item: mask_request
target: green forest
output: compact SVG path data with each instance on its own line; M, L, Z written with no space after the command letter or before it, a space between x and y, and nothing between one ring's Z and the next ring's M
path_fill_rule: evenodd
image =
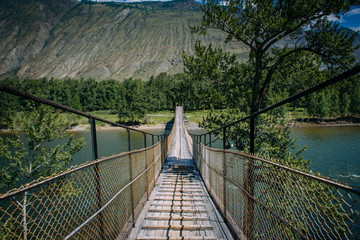
M110 110L112 114L118 114L121 122L142 122L147 113L174 109L175 104L184 104L185 111L215 109L215 110L240 108L244 113L249 112L244 100L249 93L250 88L239 64L229 65L230 69L222 72L211 85L209 79L199 81L191 80L200 76L193 76L199 72L193 69L189 72L172 75L162 73L146 81L131 78L121 82L114 80L97 81L93 78L87 79L28 79L22 80L6 79L0 80L0 83L40 96L85 112L104 110ZM353 81L350 79L294 102L286 108L281 108L277 111L283 116L288 111L303 110L303 116L310 116L316 118L350 117L360 115L360 80ZM262 103L262 107L268 106L322 81L328 78L330 74L324 71L312 72L312 77L301 74L284 79L280 75L278 80L273 82L276 86L272 87ZM27 101L18 97L3 93L0 97L1 111L0 115L2 128L7 127L16 112L27 111ZM222 66L212 66L202 71L215 71Z

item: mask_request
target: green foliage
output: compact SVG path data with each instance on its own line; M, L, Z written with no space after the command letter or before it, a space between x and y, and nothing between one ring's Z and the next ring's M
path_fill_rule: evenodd
M134 122L144 117L146 112L145 95L144 87L144 83L140 80L129 79L124 81L124 86L126 90L125 94L124 94L122 103L119 107L118 112L119 110L119 115L120 121L125 122L127 121Z
M233 101L237 98L233 95L238 93L238 90L239 68L235 55L231 55L228 53L223 52L221 48L213 49L211 44L207 47L201 45L199 40L195 45L195 54L189 56L183 53L183 60L185 68L184 70L186 75L185 82L198 108L208 108L212 106L216 108L222 108L234 104Z
M349 34L341 29L339 25L328 20L327 16L332 14L338 17L349 11L351 6L360 4L359 0L347 1L307 0L283 1L273 1L241 0L229 1L227 6L223 6L216 0L210 0L201 6L204 14L201 25L193 27L193 31L200 33L206 33L209 28L219 29L228 34L226 41L236 40L250 48L249 61L240 65L246 74L240 75L243 79L238 82L241 90L237 95L242 96L249 107L241 111L239 106L219 113L212 112L204 119L202 126L210 130L223 126L238 119L245 115L256 112L269 103L275 103L280 99L296 93L300 89L308 88L318 81L343 71L351 67L355 59L352 54L357 47L353 45L357 33ZM255 150L249 141L250 127L245 123L229 126L226 134L231 148L231 141L238 150L249 152L275 159L282 164L306 171L309 165L309 161L304 161L301 155L302 149L292 156L291 151L295 146L295 141L290 138L289 131L285 128L275 128L275 124L280 124L277 119L283 118L285 114L281 111L269 113L266 118L257 116L255 122ZM351 98L348 94L349 90L340 93L344 96L340 97L330 89L321 91L307 97L307 108L309 113L316 114L322 118L339 110L338 105L332 108L329 104L331 98L333 104L341 103L343 112L350 112ZM196 69L210 69L214 66L207 56L213 61L214 57L209 50L208 54L202 54L195 53L202 61L188 61L189 65L184 66L189 70L187 74L200 82L206 82L207 78L214 79L212 72L204 71L199 73L206 75L196 79ZM293 214L293 209L297 205L290 199L284 199L283 204L277 207L282 215L300 230L307 231L301 222L296 219ZM257 182L250 176L243 181L248 183L243 186L251 195L254 190L246 185L256 186ZM335 209L331 204L321 203L321 209ZM253 232L245 232L248 238L254 238ZM213 82L215 88L221 89L221 84ZM300 105L301 101L293 102L293 106ZM246 208L253 209L251 201ZM205 65L201 68L197 67L197 63ZM249 84L245 84L246 78L250 79ZM218 132L218 137L222 139L222 133ZM338 221L345 216L339 214ZM219 57L225 60L227 56L223 55ZM325 70L320 70L320 66L325 66ZM315 191L323 191L318 186ZM268 206L274 207L270 200ZM292 236L292 232L283 233ZM221 73L216 73L221 80ZM253 171L250 164L249 172ZM277 185L269 183L270 187ZM316 76L312 80L309 76Z
M350 10L350 6L357 5L360 1L335 1L329 2L325 0L287 1L266 1L246 0L230 1L227 7L219 5L217 1L211 0L202 6L204 16L201 25L193 27L193 31L205 33L209 27L219 29L228 34L227 41L234 39L246 45L250 50L248 65L250 72L252 95L250 105L251 112L255 112L260 108L263 98L272 86L276 74L284 67L289 67L289 60L295 63L305 57L318 57L317 60L327 64L332 64L334 71L348 68L354 61L352 54L355 49L353 42L357 33L350 34L340 29L339 25L328 20L325 16L332 14L340 16ZM285 45L280 41L290 40L294 43Z
M309 160L304 160L301 154L305 149L305 147L293 154L291 153L296 147L296 141L290 137L290 133L288 129L283 127L277 127L284 123L279 120L279 115L274 112L266 118L265 117L256 119L257 129L255 133L255 153L269 159L276 159L281 163L285 165L291 165L296 166L302 169L306 169L309 165ZM246 116L247 114L238 109L224 109L226 110L218 111L212 110L203 120L200 124L200 126L206 129L215 129ZM245 122L241 122L226 129L226 134L228 141L225 146L230 149L233 144L236 149L245 152L249 152L249 135L250 133L248 124ZM222 139L222 130L216 134L219 139Z
M12 130L12 137L6 139L0 138L0 158L7 162L1 167L1 179L0 186L2 189L12 187L19 181L24 181L29 182L38 178L49 176L62 170L72 159L72 155L79 151L85 143L82 138L74 140L72 136L65 133L66 125L59 117L59 113L53 113L49 107L43 105L37 107L30 105L29 107L31 111L22 113L14 120L14 124ZM66 139L65 143L51 148L49 144L60 139ZM22 134L20 135L19 130Z

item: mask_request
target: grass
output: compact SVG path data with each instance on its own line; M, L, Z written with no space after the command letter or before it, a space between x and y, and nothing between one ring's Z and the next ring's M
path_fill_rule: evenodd
M62 116L65 119L73 125L82 125L89 124L89 122L87 118L85 117L78 116L74 114L68 113L63 113ZM113 113L112 114L110 110L102 110L104 111L99 111L87 112L90 114L100 118L108 120L114 122L118 122L119 120L118 115ZM97 125L98 123L101 127L102 126L107 124L99 121L97 121Z
M172 111L159 111L161 112L157 112L146 114L146 116L141 123L149 125L155 125L160 123L164 123L168 122L172 120L174 116L174 112ZM74 114L67 113L63 113L62 116L64 120L69 122L71 126L72 125L84 125L88 124L88 119L85 117L78 116ZM119 120L117 113L112 113L112 111L110 110L103 110L99 111L87 112L90 114L100 118L114 122L118 122ZM96 122L101 126L105 125L107 124L102 122L98 121Z
M171 121L174 117L174 112L172 111L160 111L158 112L150 113L146 115L145 120L144 119L145 124L154 125L161 123L163 123Z
M159 111L158 112L154 112L146 114L145 118L142 120L141 124L152 125L156 125L161 123L165 123L171 121L174 117L174 111ZM311 117L304 108L296 108L286 107L285 121L289 122L299 118L306 118ZM198 110L192 111L185 112L184 116L186 120L198 124L202 121L205 116L209 114L210 110ZM63 113L63 118L71 124L69 125L84 125L88 124L88 119L84 117L80 117L73 114ZM88 112L93 115L113 122L118 122L119 120L117 113L113 113L109 110L104 110L100 111ZM96 123L102 126L107 124L102 122L98 121ZM262 116L267 117L267 114L263 114Z
M193 111L185 112L184 116L186 120L191 121L189 122L194 122L198 124L203 120L203 116L204 117L211 111L209 110L195 110L197 111Z

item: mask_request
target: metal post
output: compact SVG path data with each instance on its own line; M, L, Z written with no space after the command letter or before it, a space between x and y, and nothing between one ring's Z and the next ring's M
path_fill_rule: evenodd
M154 145L154 135L152 135L152 145Z
M204 145L207 146L206 139L208 138L206 137L207 135L206 133L204 136Z
M148 147L147 146L146 139L146 134L144 132L143 136L144 134L144 148Z
M227 173L227 165L226 152L224 152L223 165L223 176L224 174L223 179L223 203L224 211L223 213L225 218L223 219L226 219L227 212L227 208L226 193L227 195L226 187L226 183L227 179L226 181Z
M91 132L92 146L93 160L99 159L98 158L98 151L97 146L96 129L96 124L95 119L91 118L89 118L89 121L91 125Z
M127 129L128 139L128 151L131 151L131 140L130 131L131 130Z
M211 140L212 142L211 137L211 132L209 135L209 146L211 149L212 145Z
M94 165L95 177L95 182L97 198L97 203L98 209L102 209L102 200L101 187L101 183L99 167L98 163ZM96 123L95 119L91 118L89 118L90 123L91 127L92 150L93 154L93 159L94 161L98 159L97 143L96 130ZM101 239L105 239L103 224L103 216L101 211L99 214L99 221L100 237Z
M201 144L202 140L202 135L200 135L199 137L199 141Z
M224 126L223 131L223 149L227 148L226 147L226 129Z
M250 137L249 135L250 139L250 153L253 154L254 154L255 150L254 152L255 147L254 143L255 137L255 117L251 118L250 119Z
M135 208L134 203L135 205L134 200L134 187L132 183L130 186L131 202L132 218L132 226L135 227ZM130 179L130 183L133 179L133 175L132 160L132 154L130 154L129 157L129 170L130 174L129 175Z
M246 197L245 208L245 235L250 239L252 239L253 235L254 215L254 202L250 197ZM255 181L253 174L254 172L254 161L253 159L249 159L249 164L246 170L245 175L244 187L249 194L250 196L254 196L254 189L255 185L254 181ZM250 153L254 155L255 149L255 117L251 117L250 120Z

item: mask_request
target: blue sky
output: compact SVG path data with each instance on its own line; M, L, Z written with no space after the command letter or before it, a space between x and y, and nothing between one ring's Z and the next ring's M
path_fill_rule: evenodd
M338 19L334 16L329 16L328 19L338 22L341 26L349 28L355 31L360 31L360 8L352 8L350 11L339 19Z
M133 2L139 2L154 1L158 1L162 2L173 1L171 0L93 0L91 1L100 2L126 2L128 3ZM194 1L200 2L203 0L196 0Z
M340 23L341 26L349 28L355 31L360 31L360 8L352 8L350 11L339 19L338 19L334 16L329 16L328 19L335 21ZM138 2L151 1L155 1L153 0L112 0L115 2ZM94 1L103 2L109 2L109 0L96 0ZM172 1L170 0L157 0L160 1ZM197 2L201 2L203 0L196 0Z

